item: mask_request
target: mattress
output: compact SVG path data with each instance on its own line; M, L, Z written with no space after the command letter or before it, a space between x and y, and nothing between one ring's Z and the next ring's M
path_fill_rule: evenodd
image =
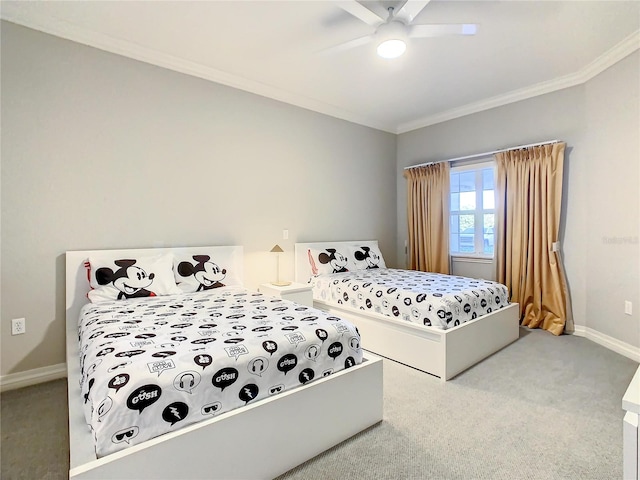
M236 287L224 287L205 292L90 304L82 307L79 322L81 381L85 418L95 440L96 456L101 457L147 440L280 393L362 362L359 334L352 323L313 308Z
M419 271L383 268L318 275L311 279L314 299L331 304L345 306L431 327L447 329L475 319L508 305L508 290L506 286L493 281Z

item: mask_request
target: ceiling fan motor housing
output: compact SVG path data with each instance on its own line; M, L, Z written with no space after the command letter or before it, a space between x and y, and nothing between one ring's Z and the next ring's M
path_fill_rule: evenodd
M400 40L406 42L408 36L407 33L407 28L405 24L398 20L394 20L381 24L376 30L375 34L376 38L376 42L379 44L385 41L390 40Z

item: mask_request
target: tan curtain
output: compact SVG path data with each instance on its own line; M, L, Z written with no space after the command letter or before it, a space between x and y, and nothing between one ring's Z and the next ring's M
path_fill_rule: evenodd
M562 334L566 323L568 297L565 277L559 255L553 251L553 244L558 241L558 236L561 208L565 142L503 152L496 154L497 168L497 186L496 225L498 230L496 240L497 280L509 287L512 302L519 302L522 324L531 328L542 328L556 335Z
M426 166L418 167L406 170L408 196L407 200L408 232L409 269L449 274L449 189L450 183L448 162L442 162Z

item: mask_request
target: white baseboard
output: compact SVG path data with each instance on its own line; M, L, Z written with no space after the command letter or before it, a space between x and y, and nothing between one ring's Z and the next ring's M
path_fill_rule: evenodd
M636 362L640 363L640 348L631 345L587 327L575 325L573 335L587 338L588 339L613 351L633 360Z
M54 365L0 376L0 392L29 386L66 377L67 375L67 366L65 362L60 364Z

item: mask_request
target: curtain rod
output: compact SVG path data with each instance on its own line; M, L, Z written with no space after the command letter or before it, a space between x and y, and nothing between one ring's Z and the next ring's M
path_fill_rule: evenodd
M492 151L459 157L443 160L431 162L427 162L406 167L404 167L404 170L445 162L449 162L465 160L482 157L484 157L505 151L521 149L538 146L557 143L560 141L556 139L557 140L551 140L530 144L500 149Z

